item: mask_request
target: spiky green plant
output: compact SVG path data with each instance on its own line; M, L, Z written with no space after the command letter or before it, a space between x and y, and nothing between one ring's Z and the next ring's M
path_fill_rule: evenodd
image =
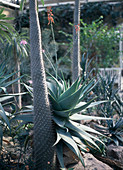
M94 102L95 99L90 100L92 101L87 102L83 102L84 98L88 96L87 95L93 88L96 84L94 80L92 80L88 83L85 81L81 86L81 80L77 79L71 86L66 81L62 79L58 80L54 77L51 74L48 78L47 83L49 91L49 96L52 112L53 113L52 118L55 124L55 126L57 137L56 141L54 145L56 145L57 152L57 156L59 160L60 164L62 168L65 168L63 158L63 144L66 144L78 157L81 161L84 166L84 162L81 153L81 151L86 152L92 148L101 152L100 148L99 147L96 143L97 141L103 145L105 144L96 136L98 135L104 137L102 134L95 130L87 126L81 124L80 121L83 120L96 120L107 119L103 117L87 116L85 111L89 108L105 102L106 101L102 101ZM24 120L22 121L25 123L32 122L33 120L32 119L33 115L28 113L29 114L17 115L14 119ZM27 106L28 110L23 110L20 112L29 112L33 110L33 106ZM28 90L33 97L33 90L30 86L25 85ZM94 135L91 134L96 134Z
M107 145L112 144L112 143L118 146L120 145L123 146L123 118L119 118L118 120L107 120L107 125L108 125L107 127L96 125L95 126L96 130L100 131L100 133L104 134L106 136L110 136L110 138L109 138L105 141Z
M12 74L6 73L5 64L6 63L2 63L0 66L0 144L2 145L3 132L3 128L7 127L10 131L10 126L9 117L15 110L14 104L11 101L11 100L15 95L19 95L17 94L8 94L7 91L7 87L12 85L13 84L18 81L19 78L20 80L20 77L16 78L18 79L10 80L16 73L10 73ZM6 112L4 108L4 107L9 106L7 105L12 106L12 112L10 113Z
M93 78L88 84L86 80L81 86L81 80L77 79L71 86L64 80L59 81L51 75L48 82L49 94L49 98L50 100L53 113L53 119L55 123L56 127L55 125L57 135L57 139L54 145L56 145L57 150L57 154L61 167L64 168L63 157L63 143L67 145L78 157L81 161L84 166L84 162L81 153L81 151L88 152L86 151L90 148L94 148L95 150L99 150L101 151L99 147L96 143L95 141L97 141L104 145L102 141L97 137L95 136L96 135L101 135L102 137L102 134L91 128L81 124L80 122L81 120L106 119L104 118L96 117L92 116L88 116L84 114L86 109L93 107L106 101L102 101L94 102L95 99L93 99L88 102L83 102L84 98L88 96L86 95L95 87L96 83ZM94 133L95 135L91 135Z
M119 119L115 120L107 120L105 123L107 127L108 128L102 127L98 127L96 126L98 130L108 136L110 136L110 139L108 140L108 144L113 143L117 145L123 145L123 138L122 140L123 132L123 118L122 120L123 114L122 110L123 104L120 98L118 93L118 89L116 88L115 87L115 83L116 75L113 76L113 77L105 72L105 77L103 77L100 73L98 74L99 78L98 84L97 88L94 88L94 93L99 96L99 100L109 100L109 102L102 104L102 105L99 110L99 107L97 107L97 111L100 115L102 114L107 117L110 118L116 117ZM113 140L110 140L111 139Z

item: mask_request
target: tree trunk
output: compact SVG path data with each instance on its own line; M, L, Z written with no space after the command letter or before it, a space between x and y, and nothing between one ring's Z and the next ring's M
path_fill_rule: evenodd
M73 35L73 47L72 62L72 82L73 82L77 79L80 74L80 30L76 28L79 28L80 26L80 0L75 0L74 16L74 20Z
M37 0L29 0L30 8L30 37L31 57L31 71L33 84L34 104L34 147L35 165L35 169L38 170L48 170L52 169L53 164L54 150L53 144L54 144L55 137L53 126L52 117L49 104L47 88L46 81L44 66L42 52L41 37L41 33L38 16L37 7Z

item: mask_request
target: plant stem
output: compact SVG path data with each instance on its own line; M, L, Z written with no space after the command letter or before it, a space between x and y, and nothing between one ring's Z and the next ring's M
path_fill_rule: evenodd
M56 62L56 78L57 80L58 70L58 60L56 47L55 34L54 36L53 24L51 22L51 30L54 43L55 56Z

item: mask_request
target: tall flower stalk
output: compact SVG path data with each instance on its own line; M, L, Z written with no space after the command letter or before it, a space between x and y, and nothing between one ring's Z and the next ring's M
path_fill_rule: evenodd
M30 32L31 62L31 71L33 84L34 104L34 151L36 167L34 167L38 170L39 169L48 169L48 170L52 169L53 165L54 149L53 145L55 141L54 131L53 128L52 117L50 109L50 104L49 104L47 88L46 81L44 65L42 52L41 33L37 9L37 0L31 0L29 1L30 15Z
M56 47L55 34L54 33L53 24L54 22L53 15L51 7L47 7L48 21L48 26L50 23L51 27L52 36L54 44L55 58L56 66L55 71L56 77L57 79L58 71L58 60Z

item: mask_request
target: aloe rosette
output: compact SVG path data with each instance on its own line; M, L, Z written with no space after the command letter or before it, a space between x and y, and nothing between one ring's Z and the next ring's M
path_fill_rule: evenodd
M60 77L58 81L54 76L50 75L47 80L47 84L49 92L49 98L51 106L52 113L52 117L55 124L55 128L57 136L56 142L53 144L56 146L57 156L60 163L61 168L65 169L63 158L63 150L64 144L72 150L77 156L81 161L84 166L84 162L82 156L82 152L88 152L91 148L97 150L101 152L101 150L97 144L98 143L99 143L103 145L105 144L97 137L97 135L105 137L101 133L87 126L80 123L81 120L101 120L106 119L108 118L91 116L86 115L86 109L90 108L102 103L106 102L107 101L102 101L94 102L95 98L91 100L88 102L83 102L83 101L88 94L96 85L97 84L94 79L90 80L87 84L86 80L81 86L81 80L79 80L79 78L71 85L64 80L60 79ZM13 119L23 120L23 123L33 122L33 116L34 115L28 113L34 111L33 110L33 106L26 106L27 110L22 110L21 113L23 112L24 113L29 112L27 113L29 114L18 115L14 118ZM32 97L33 97L33 90L34 89L29 86L25 85Z
M81 161L84 166L84 163L81 152L87 152L91 149L88 148L98 149L97 150L101 151L99 147L96 143L97 142L103 145L105 144L96 136L98 135L103 136L101 133L87 126L81 124L80 121L83 120L96 120L107 119L103 117L88 116L84 114L84 115L81 113L85 113L86 109L90 108L102 103L106 102L107 101L102 101L94 102L95 98L91 100L88 102L83 102L83 101L89 92L95 87L96 83L94 79L90 80L87 84L86 80L81 86L81 80L77 79L71 86L64 80L60 79L60 81L59 81L54 77L51 74L50 76L47 83L49 91L49 97L53 114L53 122L54 120L56 127L55 125L57 135L57 139L54 145L56 145L57 150L57 154L60 164L62 168L65 168L63 158L63 143L67 145L78 157ZM91 135L94 134L96 135Z

